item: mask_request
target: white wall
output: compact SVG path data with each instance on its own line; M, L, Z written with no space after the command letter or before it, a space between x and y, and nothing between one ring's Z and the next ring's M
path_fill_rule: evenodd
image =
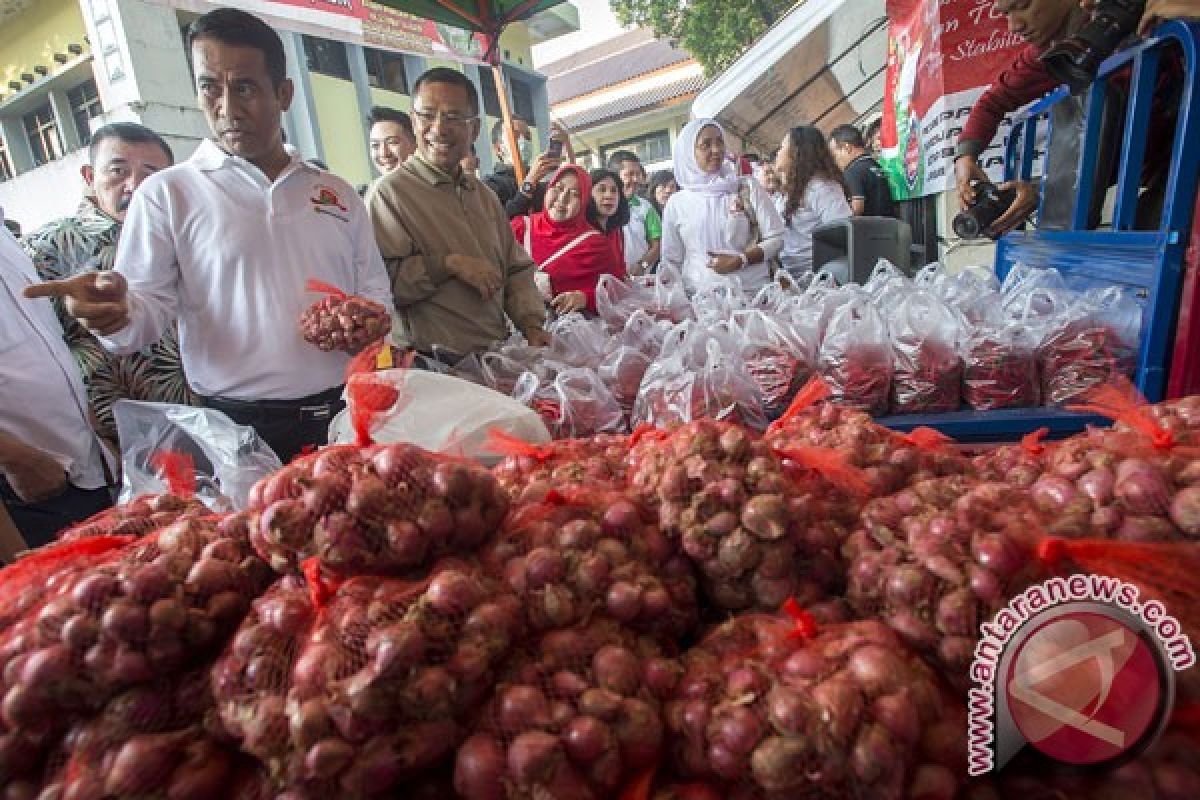
M30 171L0 184L0 204L3 208L5 218L16 220L21 226L23 233L28 233L48 222L73 213L82 198L83 182L79 172L87 157L87 151L81 149L39 168Z

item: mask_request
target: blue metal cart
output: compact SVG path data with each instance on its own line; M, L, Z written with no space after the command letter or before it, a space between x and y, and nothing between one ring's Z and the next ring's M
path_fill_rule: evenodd
M1002 281L1015 264L1057 268L1072 288L1116 285L1130 288L1144 304L1142 333L1134 377L1135 385L1153 402L1164 397L1180 296L1184 259L1200 175L1200 33L1200 23L1173 21L1161 25L1151 37L1113 55L1103 64L1087 98L1076 194L1071 219L1063 230L1037 230L1009 233L997 243L995 269ZM964 411L940 414L889 416L878 421L899 431L921 426L933 427L962 442L1012 441L1043 426L1050 429L1052 438L1068 435L1103 420L1057 409L1035 408L986 412ZM1151 105L1162 66L1173 50L1182 57L1179 107L1160 228L1149 232L1133 229L1142 170L1148 148L1164 147L1167 143L1149 141ZM1097 180L1103 111L1108 84L1117 79L1128 84L1112 230L1087 230L1094 193L1107 191L1108 180ZM1064 87L1035 104L1015 123L1007 145L1005 179L1031 180L1039 131L1045 131L1049 142L1050 109L1068 97Z

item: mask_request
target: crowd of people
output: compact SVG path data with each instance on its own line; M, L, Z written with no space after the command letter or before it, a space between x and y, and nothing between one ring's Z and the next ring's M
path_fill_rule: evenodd
M17 240L6 225L0 243L0 498L27 544L42 545L64 527L110 504L119 469L112 405L119 398L205 405L255 429L284 461L326 441L328 423L339 410L349 353L323 352L303 341L297 320L316 298L305 286L312 278L373 301L395 316L403 344L433 359L456 360L519 333L533 346L548 345L547 315L595 312L595 290L601 275L624 278L675 267L693 292L736 282L749 293L782 274L798 278L812 270L812 230L852 215L894 215L896 208L871 147L878 130L791 128L770 160L735 159L723 128L715 119L693 119L674 143L673 168L648 175L636 153L622 149L592 172L575 164L568 133L556 126L547 152L535 156L529 126L517 121L514 153L500 126L490 132L498 168L481 180L475 144L482 127L479 95L463 72L431 68L413 83L411 114L378 107L370 113L369 147L381 177L361 192L285 143L280 120L294 98L281 39L265 22L246 12L222 8L195 19L185 35L199 101L212 133L187 160L177 164L166 140L142 126L123 122L95 130L82 176L87 190L76 213ZM975 159L995 131L993 121L1044 83L1019 61L1019 82L1003 74L964 128L958 171L964 202L980 172ZM1037 49L1070 28L1075 0L1031 0L1004 11ZM1194 3L1150 2L1147 14L1188 13ZM516 161L529 168L518 184Z

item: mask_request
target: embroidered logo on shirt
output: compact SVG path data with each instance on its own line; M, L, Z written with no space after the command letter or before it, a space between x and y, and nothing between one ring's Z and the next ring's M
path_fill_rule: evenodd
M323 186L317 185L317 196L310 198L315 207L335 207L344 212L348 211L347 207L342 204L338 195L333 189Z
M336 191L326 186L316 185L316 195L310 198L314 212L327 214L343 221L348 221L347 213L348 209L341 201Z

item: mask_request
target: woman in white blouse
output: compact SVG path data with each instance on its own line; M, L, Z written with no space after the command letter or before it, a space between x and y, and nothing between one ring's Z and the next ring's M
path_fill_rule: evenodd
M735 166L727 160L724 131L713 119L699 119L688 122L674 146L674 172L679 189L665 205L661 260L681 270L687 290L695 292L720 286L736 276L746 292L753 293L772 279L770 264L776 259L783 244L783 223L768 194L751 176L739 178Z
M778 205L785 225L783 248L780 257L783 266L792 276L799 277L812 271L813 248L812 231L821 225L852 216L841 171L834 160L825 137L816 127L798 125L786 134L776 157L776 170L782 182L782 191ZM845 276L835 276L844 282Z

